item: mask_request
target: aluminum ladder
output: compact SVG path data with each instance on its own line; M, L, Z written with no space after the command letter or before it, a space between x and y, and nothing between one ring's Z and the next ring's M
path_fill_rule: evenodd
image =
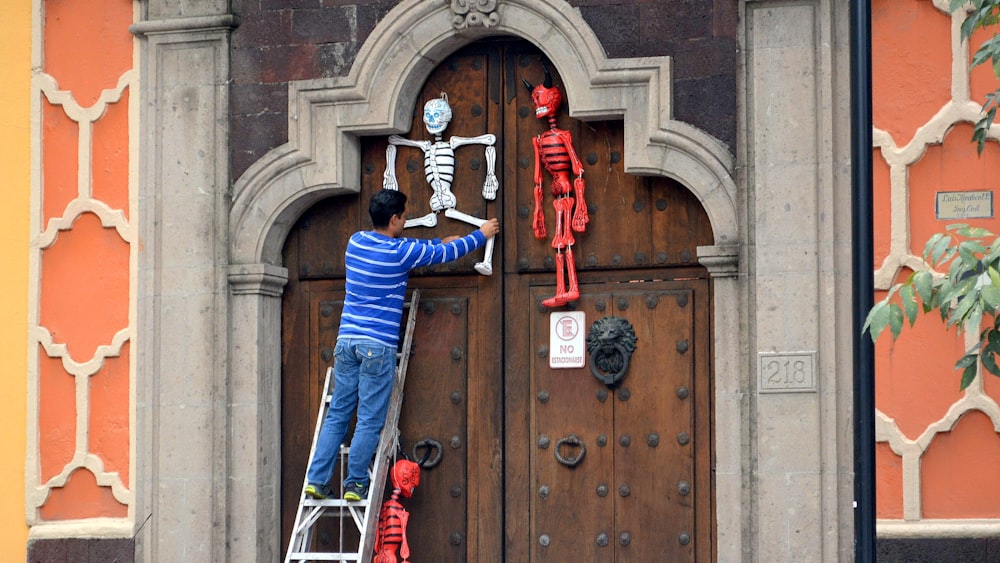
M381 433L374 460L369 470L370 484L367 498L356 502L344 501L342 489L335 497L321 500L311 498L304 493L308 478L304 479L292 533L284 563L311 561L358 561L368 563L373 557L375 534L387 476L397 445L398 431L397 427L403 396L403 389L412 343L420 292L414 289L409 302L404 304L404 309L409 309L400 350L397 354L397 370L385 424ZM312 551L315 524L323 517L339 518L339 536L336 540L338 552ZM309 458L311 464L322 424L332 399L333 385L333 367L328 367ZM344 530L351 526L360 536L356 547L345 545ZM338 459L341 475L346 469L348 448L341 444Z

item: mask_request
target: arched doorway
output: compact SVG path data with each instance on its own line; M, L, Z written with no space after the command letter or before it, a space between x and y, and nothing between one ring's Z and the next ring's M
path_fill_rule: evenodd
M478 193L482 180L482 153L473 147L458 151L455 191L463 211L475 216L500 216L505 227L494 258L494 275L486 279L472 271L472 259L414 274L410 285L424 290L400 427L405 444L431 438L443 444L442 464L426 472L417 496L406 505L413 514L411 542L415 560L499 560L501 552L511 561L707 560L712 552L710 283L708 271L697 265L697 247L713 244L712 224L697 198L678 182L624 173L625 129L621 121L580 122L561 114L560 126L573 131L576 148L584 160L592 225L576 238L582 297L572 308L586 314L586 327L602 316L624 317L636 331L637 348L624 382L611 390L590 374L589 369L550 369L547 362L550 311L537 304L553 291L552 250L548 241L535 240L531 232L532 138L545 128L534 118L530 97L519 81L522 76L539 83L545 63L561 85L555 65L530 43L514 40L485 40L455 52L430 73L412 109L420 110L425 100L447 92L455 114L448 135L496 134L501 188L496 202L486 203ZM324 370L336 336L342 287L344 242L352 231L367 227L367 196L381 187L387 137L361 137L360 193L327 198L309 209L291 229L282 255L290 276L282 307L282 503L284 544L304 471ZM400 188L408 193L413 217L426 213L430 191L424 179L420 152L401 152L397 160ZM557 446L567 436L577 436L587 453L571 468ZM413 236L430 237L469 232L470 226L442 218L435 230L417 229ZM407 137L426 138L418 113ZM551 226L551 199L545 202Z

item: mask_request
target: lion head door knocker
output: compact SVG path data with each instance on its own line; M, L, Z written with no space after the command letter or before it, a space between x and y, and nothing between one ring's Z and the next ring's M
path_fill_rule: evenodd
M551 190L554 197L555 229L551 245L556 251L556 295L541 302L546 307L559 307L579 298L579 290L572 246L576 243L572 231L585 232L589 217L584 195L583 165L575 151L571 132L558 128L556 115L562 102L561 90L552 84L552 78L547 68L543 67L545 71L544 84L536 87L522 77L522 82L531 93L535 108L535 116L539 119L548 118L549 129L533 139L535 161L534 170L534 209L533 228L536 239L546 239L547 232L543 210L542 165L552 177ZM570 171L577 177L570 183Z
M496 152L494 135L486 134L475 137L452 136L446 141L441 137L453 117L446 93L442 92L440 98L432 99L425 103L423 120L427 130L434 137L434 141L410 140L393 134L389 137L386 152L387 165L384 174L383 189L398 190L395 168L397 145L419 148L424 154L425 176L433 191L430 201L431 212L422 217L408 220L404 223L404 228L419 226L432 227L437 226L437 214L444 210L445 216L479 227L486 223L485 219L474 217L456 209L457 199L451 190L455 169L455 149L465 145L476 144L485 145L485 154L487 169L482 191L483 199L495 200L499 185L495 173ZM491 275L494 237L490 237L486 243L484 260L474 265L475 270L482 275Z
M632 325L624 318L613 316L607 316L599 319L592 324L586 339L587 350L591 358L590 367L592 372L595 377L611 389L618 386L628 370L631 357L636 347L637 339Z
M376 533L374 563L395 563L399 561L405 562L409 560L410 552L406 532L409 517L409 513L399 501L400 496L408 498L412 497L415 488L419 485L420 477L420 466L415 462L405 459L399 459L393 466L391 473L391 479L393 490L390 498L384 502L379 514L378 527Z

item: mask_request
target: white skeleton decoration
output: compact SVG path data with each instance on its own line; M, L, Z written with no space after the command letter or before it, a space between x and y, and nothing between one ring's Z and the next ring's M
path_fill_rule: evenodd
M434 134L435 141L416 141L393 135L389 136L386 152L387 163L384 175L383 188L397 190L398 186L395 170L397 145L419 148L424 154L424 166L426 178L433 191L430 201L431 212L422 217L405 221L404 229L416 226L433 227L437 225L437 214L443 210L446 216L479 227L487 221L456 210L457 200L451 189L455 168L455 148L472 144L484 145L487 170L482 192L484 199L495 200L499 184L495 174L496 151L494 134L486 134L475 137L452 136L447 140L442 140L442 135L452 118L452 110L443 91L440 98L431 99L425 104L423 120L429 133ZM492 275L493 236L486 243L484 260L474 265L477 272L483 275Z

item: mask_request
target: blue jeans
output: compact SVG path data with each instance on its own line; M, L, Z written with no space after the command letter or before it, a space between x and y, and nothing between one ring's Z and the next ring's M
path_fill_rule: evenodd
M335 359L334 370L335 385L330 407L323 422L314 454L307 476L307 483L326 488L333 475L340 445L344 441L351 418L357 407L357 422L350 446L348 461L348 473L344 483L359 483L366 487L369 483L368 468L377 447L380 434L385 423L396 370L396 350L368 339L343 338L337 341L334 355Z

